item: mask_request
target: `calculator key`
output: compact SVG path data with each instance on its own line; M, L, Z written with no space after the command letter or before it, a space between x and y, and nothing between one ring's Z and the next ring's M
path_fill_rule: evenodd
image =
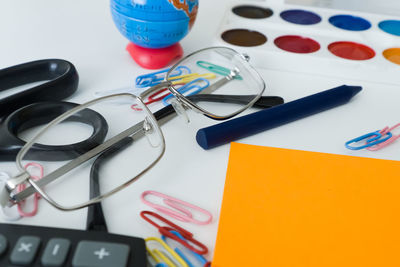
M63 266L64 263L67 257L70 247L71 243L68 239L58 238L51 238L47 244L43 254L41 260L42 265L46 267L50 266L54 267Z
M0 256L6 251L7 247L7 240L4 235L0 234Z
M11 263L14 264L18 265L29 266L33 261L35 257L39 247L40 243L40 238L33 236L23 236L18 239L18 240L11 254L10 259Z
M73 267L125 267L127 266L130 249L129 245L113 243L105 242L85 241L81 241L78 245L75 253L73 259Z

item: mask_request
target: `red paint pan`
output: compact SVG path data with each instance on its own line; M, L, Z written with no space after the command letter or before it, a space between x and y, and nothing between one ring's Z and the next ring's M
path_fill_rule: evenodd
M310 53L318 51L320 48L320 44L312 39L310 38L300 36L292 35L285 35L287 36L282 36L275 39L274 41L275 45L281 49L289 52L298 53Z
M351 60L366 60L370 59L374 57L376 53L373 49L365 45L353 42L341 41L340 42L336 42L332 43L328 46L328 50L333 54L339 57Z

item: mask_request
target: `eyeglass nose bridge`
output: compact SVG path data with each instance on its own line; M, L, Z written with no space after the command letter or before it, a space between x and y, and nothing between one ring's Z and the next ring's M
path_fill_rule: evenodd
M171 101L171 104L178 116L178 117L182 118L185 122L185 123L189 123L191 121L190 120L186 112L187 105L186 107L186 105L179 97L174 91L170 90L174 97ZM173 85L171 81L163 81L163 82L159 84L148 89L140 94L140 98L145 98L149 95L156 91L166 87L169 88Z
M147 117L146 117L143 122L143 130L147 140L151 147L156 148L160 146L161 144L159 139L157 136L156 129L155 131L154 127L150 121L151 120Z
M190 121L190 120L187 114L186 109L186 104L178 97L176 97L171 100L171 104L178 116L179 117L186 123L189 123Z
M30 174L26 171L25 171L16 176L12 178L7 181L6 186L7 190L12 191L16 189L18 185L22 184L27 181L30 177Z
M30 179L30 174L25 171L10 179L8 179L3 188L3 192L0 192L0 205L4 207L7 206L11 206L16 201L11 197L10 197L12 192L16 189L18 185L22 184Z
M248 62L249 62L251 58L250 57L248 54L244 53L241 54L241 55L244 60Z

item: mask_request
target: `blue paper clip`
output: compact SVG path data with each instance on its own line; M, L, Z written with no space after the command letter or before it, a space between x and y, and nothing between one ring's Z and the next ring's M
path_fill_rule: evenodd
M153 264L154 267L153 261L157 262L156 266L161 267L167 266L168 267L176 267L178 262L180 267L189 267L185 261L170 247L168 246L166 242L157 237L149 237L145 239L147 252L150 257L148 260L148 263ZM162 246L162 247L165 251L154 248L149 247L148 241L149 242L155 242Z
M197 61L196 63L198 66L208 70L209 71L223 76L227 76L230 75L231 71L227 68L205 61ZM242 80L242 77L239 75L235 75L234 79Z
M208 80L204 78L198 78L184 85L178 89L176 90L182 94L186 93L187 92L191 92L188 94L185 95L187 96L194 95L200 92L209 86L210 84L209 80ZM165 106L169 105L168 100L175 96L172 94L170 94L165 97L164 97L162 101ZM202 82L202 81L206 83L202 86L201 86L196 83Z
M381 143L387 140L392 137L392 133L390 132L386 133L387 136L382 138L382 134L378 131L371 132L353 139L345 143L346 148L353 150L358 150L373 146ZM363 140L367 139L365 144L357 147L358 146L351 146L350 144L358 142Z
M174 250L187 264L190 267L195 267L195 265L191 263L187 256L182 252L182 250L176 247ZM208 262L206 258L203 256L190 250L188 250L199 262L202 265L200 266L205 266ZM172 230L170 232L178 237L183 240L185 240L180 233ZM167 242L167 237L163 235L162 236L161 235L162 239L166 244Z
M136 87L141 88L146 87L150 87L156 85L160 83L164 80L165 76L165 74L171 69L169 68L163 70L151 73L138 76L135 81L136 83ZM190 75L191 71L188 67L184 66L178 66L174 71L174 72L170 74L170 77L173 77L183 75L184 75L185 70L187 73L185 73Z

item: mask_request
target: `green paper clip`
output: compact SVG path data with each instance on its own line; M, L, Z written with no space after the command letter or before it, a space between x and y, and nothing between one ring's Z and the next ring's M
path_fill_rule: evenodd
M208 70L208 71L221 75L226 76L230 75L231 71L227 68L205 61L197 61L196 63L198 66ZM234 79L242 80L242 76L238 75L234 77L236 78Z

